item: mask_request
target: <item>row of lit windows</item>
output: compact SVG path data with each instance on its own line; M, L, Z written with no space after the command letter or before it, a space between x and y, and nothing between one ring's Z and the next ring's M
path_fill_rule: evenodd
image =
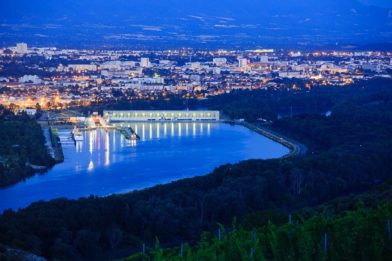
M132 113L118 113L112 112L114 113L105 113L105 116L122 117L144 117L148 116L153 117L162 117L160 116L169 117L167 116L176 117L184 117L182 116L189 117L214 117L218 116L214 113L172 113L148 113L142 112L144 113L136 113L138 112Z

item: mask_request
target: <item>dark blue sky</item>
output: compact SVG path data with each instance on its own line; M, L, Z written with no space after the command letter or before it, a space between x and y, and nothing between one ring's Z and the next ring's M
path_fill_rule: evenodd
M231 0L61 0L1 0L0 5L0 44L4 46L21 40L33 45L50 45L80 47L163 47L182 46L246 48L253 47L316 46L337 46L388 43L392 43L392 0L249 0L245 1Z
M360 2L361 2L368 5L373 5L377 6L384 7L392 8L392 1L390 0L360 0Z

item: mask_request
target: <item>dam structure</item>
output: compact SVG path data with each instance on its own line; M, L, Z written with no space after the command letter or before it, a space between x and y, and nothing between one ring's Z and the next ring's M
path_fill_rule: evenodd
M193 121L191 122L200 121L211 121L215 122L219 121L220 117L219 111L199 110L192 110L194 111L186 110L115 110L108 110L103 112L103 116L104 120L108 123L119 122L140 122L163 121Z

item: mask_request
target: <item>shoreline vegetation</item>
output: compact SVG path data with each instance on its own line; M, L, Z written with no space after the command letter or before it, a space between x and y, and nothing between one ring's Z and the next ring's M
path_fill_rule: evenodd
M2 142L0 146L0 189L13 185L39 173L44 173L49 168L53 166L56 162L51 156L48 150L41 126L34 120L26 116L13 116L9 118L0 120L0 134L2 138Z

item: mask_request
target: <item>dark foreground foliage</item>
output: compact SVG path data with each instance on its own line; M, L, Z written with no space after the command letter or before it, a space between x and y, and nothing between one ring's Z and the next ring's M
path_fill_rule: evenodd
M0 243L32 252L52 259L65 260L103 260L127 256L140 250L143 243L151 247L158 237L163 247L177 245L181 242L195 243L203 231L216 231L218 222L228 227L236 216L240 223L247 216L254 212L264 213L271 211L277 214L283 214L306 207L311 207L343 195L360 193L392 177L392 94L391 81L368 82L366 86L357 86L357 92L341 90L347 95L341 95L333 101L332 115L327 117L316 114L304 114L275 121L271 127L306 143L310 149L304 157L273 160L251 160L232 165L230 164L219 167L209 175L183 180L141 191L102 198L91 197L78 200L57 199L46 203L35 203L25 209L16 212L9 210L4 212L0 219ZM327 230L326 221L320 224L319 236ZM295 248L297 243L288 238L286 242L290 248ZM238 100L238 109L246 108L247 104ZM285 233L277 228L273 232L285 238ZM271 255L279 257L279 253L261 252L265 255ZM304 225L297 230L293 228L295 233L308 228ZM358 233L369 231L359 229ZM368 235L357 236L365 239ZM324 99L329 99L328 91ZM357 242L353 239L345 243ZM356 247L357 251L367 251ZM380 250L381 258L385 253ZM385 225L385 220L380 221ZM272 240L268 244L276 242Z
M315 215L307 219L300 216L290 216L286 223L278 225L270 222L263 226L248 230L234 224L228 229L220 226L214 234L204 233L198 243L191 247L187 244L182 244L178 248L164 249L159 246L159 241L150 249L135 254L121 261L144 260L223 260L227 261L248 260L368 260L392 260L392 247L391 228L392 206L383 204L374 209L359 207L355 210L339 215L328 216L326 213Z

